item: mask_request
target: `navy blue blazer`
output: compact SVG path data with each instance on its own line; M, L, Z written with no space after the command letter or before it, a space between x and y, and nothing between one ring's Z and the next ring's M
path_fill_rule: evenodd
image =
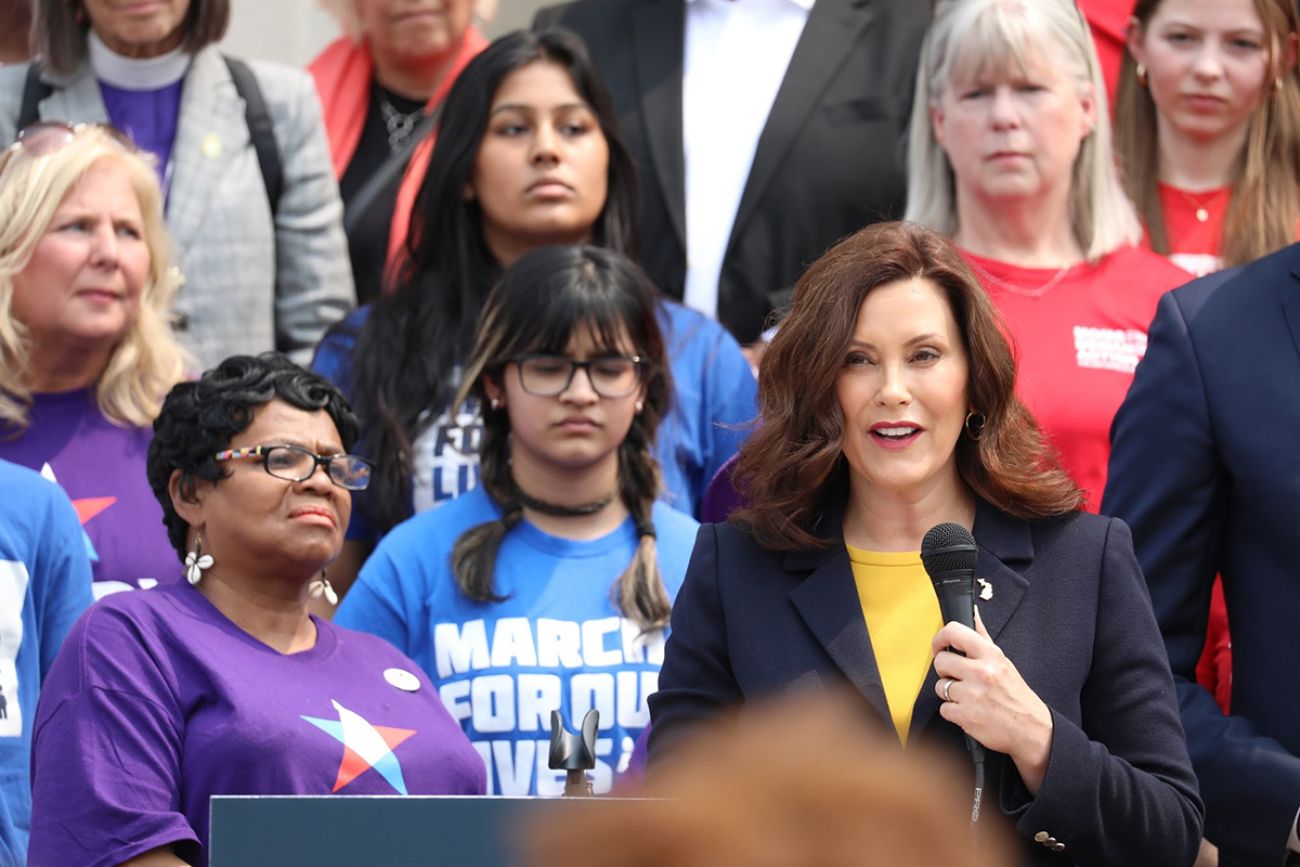
M1176 680L1191 755L1207 810L1206 837L1221 847L1225 863L1277 867L1300 802L1300 563L1296 543L1300 535L1300 244L1253 263L1196 281L1162 297L1149 335L1147 352L1112 428L1113 447L1102 511L1130 524ZM1209 693L1195 684L1195 668L1205 640L1212 583L1217 571L1222 576L1233 644L1232 717L1225 717Z
M1030 523L1009 516L981 502L973 530L979 549L977 575L992 584L993 597L977 604L990 635L1051 710L1055 727L1048 769L1037 797L1031 797L1007 755L988 754L985 806L997 805L1025 840L1026 864L1185 865L1193 862L1201 836L1202 811L1179 719L1172 678L1125 524L1084 513ZM763 550L745 532L730 524L703 525L673 615L658 691L649 700L653 723L649 746L652 763L693 723L717 713L724 706L797 688L850 683L863 695L871 723L894 731L842 535L842 504L828 509L820 524L827 549L786 553ZM939 716L933 668L916 700L908 740L938 740L965 755L961 731ZM1065 846L1059 853L1031 841L1042 830Z

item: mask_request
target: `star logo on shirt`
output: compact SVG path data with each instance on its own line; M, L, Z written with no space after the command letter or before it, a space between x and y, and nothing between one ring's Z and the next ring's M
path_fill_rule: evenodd
M75 499L71 500L83 528L88 522L103 511L116 503L117 498L113 496ZM99 558L90 537L83 529L83 539L89 559L93 562L98 562ZM41 474L45 479L57 485L59 484L51 465L47 462L42 466Z
M370 768L380 773L393 789L403 795L408 794L400 765L392 750L417 732L413 730L373 725L358 714L331 700L332 705L338 714L338 720L324 719L301 715L302 719L331 735L344 746L343 756L332 792L336 793Z

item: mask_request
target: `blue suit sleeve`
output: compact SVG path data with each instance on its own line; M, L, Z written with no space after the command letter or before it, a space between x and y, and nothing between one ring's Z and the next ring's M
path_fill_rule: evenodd
M1224 716L1211 694L1196 683L1195 668L1205 642L1212 585L1222 559L1229 477L1218 455L1202 370L1177 293L1162 297L1150 331L1147 351L1112 428L1112 452L1102 512L1123 519L1130 526L1174 676L1191 758L1198 777L1207 812L1206 837L1220 847L1279 860L1300 801L1300 760L1241 718Z

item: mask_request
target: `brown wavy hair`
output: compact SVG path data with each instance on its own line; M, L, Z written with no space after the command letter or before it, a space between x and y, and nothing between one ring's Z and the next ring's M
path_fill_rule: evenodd
M1300 214L1300 71L1294 63L1287 65L1287 46L1300 32L1300 16L1292 0L1252 0L1265 32L1269 69L1258 104L1248 122L1246 140L1233 172L1232 191L1219 248L1224 268L1247 263L1295 242ZM1116 156L1122 167L1125 187L1146 227L1152 250L1167 255L1170 241L1159 195L1159 148L1156 107L1149 90L1138 79L1135 58L1126 49L1122 59L1116 99ZM1140 39L1164 0L1138 0L1132 13Z
M976 278L948 239L914 223L891 222L871 225L839 242L808 269L798 282L792 308L762 360L759 373L760 426L741 449L734 479L749 504L734 514L761 546L777 551L822 547L828 542L815 532L821 509L848 476L842 449L844 419L835 388L864 298L875 287L910 279L929 280L944 293L953 311L969 361L968 404L986 417L978 440L963 434L955 448L959 474L975 494L1008 514L1027 519L1060 515L1081 507L1082 493L1056 462L1035 420L1014 393L1016 364L995 309Z

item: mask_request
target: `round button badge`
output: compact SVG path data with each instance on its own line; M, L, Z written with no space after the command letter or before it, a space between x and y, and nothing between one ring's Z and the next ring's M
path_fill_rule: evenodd
M388 668L383 673L385 680L394 687L400 690L413 693L419 690L420 686L419 679L409 671L398 668Z

